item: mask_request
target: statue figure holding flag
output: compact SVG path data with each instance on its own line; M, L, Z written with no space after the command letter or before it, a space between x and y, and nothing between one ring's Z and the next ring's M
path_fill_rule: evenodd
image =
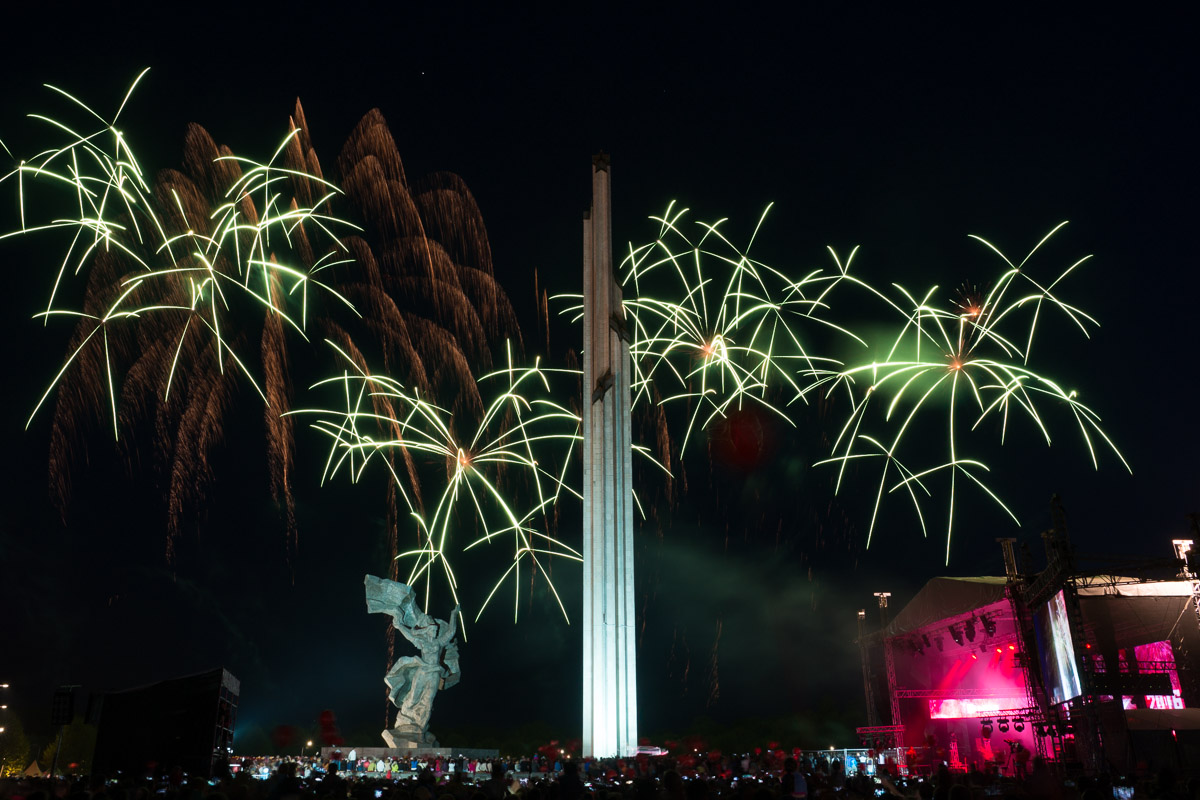
M386 613L391 615L394 627L419 650L420 655L399 657L384 678L391 701L398 709L394 727L381 733L388 747L404 750L438 747L438 742L429 732L428 728L434 697L439 690L453 686L461 678L458 649L454 642L460 609L456 606L449 621L434 619L419 608L413 589L404 584L368 575L364 577L368 613Z

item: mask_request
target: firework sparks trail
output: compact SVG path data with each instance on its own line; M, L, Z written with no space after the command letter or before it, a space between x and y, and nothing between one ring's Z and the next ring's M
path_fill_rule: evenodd
M213 159L232 181L216 209L198 208L194 200L174 187L157 197L126 138L115 125L145 71L132 84L116 113L108 120L71 94L48 86L103 126L84 133L64 122L41 115L30 115L66 137L66 142L23 161L0 181L17 183L20 229L0 235L0 239L56 230L65 231L70 237L41 318L63 316L77 319L86 332L39 400L27 426L47 400L87 348L103 349L103 373L114 438L119 438L118 401L121 380L113 339L128 337L112 328L159 323L151 317L166 318L173 329L174 354L162 382L164 399L169 399L182 355L205 349L190 340L208 334L220 373L235 364L266 402L267 393L234 347L239 301L229 295L234 291L262 312L272 315L304 335L311 287L318 287L349 306L348 301L316 277L320 271L347 259L334 229L354 227L320 209L338 190L319 176L288 169L276 163L298 131L292 130L265 164L228 153ZM66 276L77 276L108 254L118 254L134 267L104 288L109 300L98 307L66 308L58 303ZM70 192L77 215L31 225L27 218L28 194L37 184ZM323 191L309 207L288 200L282 184L300 180ZM329 248L314 260L309 230L322 235ZM285 253L293 256L292 264L279 262Z
M172 468L171 518L180 516L181 461L203 460L231 398L226 373L243 373L269 408L271 436L290 441L284 327L307 338L312 289L353 311L352 296L368 310L363 323L383 344L385 368L403 367L410 384L372 374L343 328L323 320L330 343L350 366L317 386L340 386L345 409L309 411L323 417L313 426L333 440L324 478L345 469L355 481L376 453L383 453L397 491L418 528L419 546L397 556L412 561L409 583L424 580L427 600L435 571L458 597L449 555L452 519L471 514L484 533L463 549L511 536L514 546L511 563L480 608L480 615L510 575L518 583L523 562L548 576L542 562L557 556L579 561L579 553L535 525L566 490L565 465L578 436L578 416L547 398L528 398L531 389L548 394L552 369L513 365L469 381L468 357L488 364L487 335L515 327L511 307L493 278L486 235L473 200L454 176L438 175L411 194L393 142L378 112L366 115L339 158L351 199L387 240L378 260L362 238L337 234L351 226L330 212L339 190L323 178L298 104L291 131L265 163L219 150L203 130L189 132L193 178L168 170L151 185L117 123L144 71L109 119L62 90L51 88L90 118L85 130L47 116L30 115L66 138L0 177L16 187L21 225L0 239L58 231L68 241L40 318L73 317L77 328L68 356L29 418L51 397L108 409L114 437L119 439L123 404L138 412L138 394L161 392L157 416L175 414L181 435ZM1101 427L1099 416L1059 384L1028 367L1042 310L1061 312L1086 335L1096 320L1059 297L1058 285L1087 259L1076 262L1047 283L1036 280L1025 267L1058 226L1018 264L980 238L1008 267L989 291L967 290L951 311L930 304L935 288L918 297L897 284L898 302L849 273L851 257L795 280L749 255L767 211L744 249L729 242L718 223L699 223L695 242L681 230L687 211L670 206L661 217L656 241L628 248L625 270L635 403L682 404L690 409L681 452L694 432L750 401L789 421L785 407L817 389L848 397L850 411L824 464L837 464L839 489L851 463L881 462L868 543L886 495L904 490L925 530L923 503L933 476L948 475L947 560L959 481L974 484L1012 515L984 479L988 466L966 455L963 434L998 416L1003 445L1011 412L1027 419L1051 443L1039 402L1068 408L1096 466L1101 444L1129 466ZM822 352L829 334L868 343L831 319L829 297L841 283L864 289L904 321L881 360L848 365ZM948 461L919 465L908 455L906 435L945 398ZM446 485L426 515L414 455L445 463ZM29 192L65 190L73 213L31 223ZM523 473L534 488L529 508L519 507L500 488L506 471ZM318 275L360 261L367 276L344 292ZM240 349L252 335L261 345L264 376L258 381ZM61 301L71 278L88 274L82 308ZM551 470L534 453L548 446L567 450L561 469ZM455 383L461 387L449 410L427 400ZM502 381L505 389L487 404L477 386ZM171 406L174 387L182 383L193 400ZM878 416L892 429L884 436L872 432ZM816 326L818 337L800 337L801 324ZM397 474L397 452L409 475Z
M681 229L688 210L670 205L662 215L650 218L660 226L655 241L636 246L631 243L622 264L625 286L635 290L624 303L630 328L634 403L654 402L654 386L661 394L660 405L682 401L692 409L679 450L684 451L693 433L750 401L794 424L784 410L772 402L768 392L773 386L788 394L787 403L803 400L821 378L837 374L841 362L820 352L800 334L800 323L863 343L860 338L828 318L830 292L841 282L860 283L844 268L835 273L817 269L796 282L780 271L750 256L750 252L771 207L764 209L745 248L734 245L720 229L725 220L694 223L701 233L695 242ZM581 306L573 304L564 313L581 314Z
M292 418L286 417L296 367L289 353L287 333L334 339L349 351L366 342L378 345L387 369L458 410L482 411L471 364L490 365L489 339L519 336L509 300L494 279L487 236L475 201L459 177L441 172L409 185L394 141L378 110L364 115L337 159L346 195L324 178L299 100L292 114L290 131L265 163L237 157L196 124L187 129L183 170L165 169L148 178L118 122L144 71L110 119L63 91L53 90L86 118L80 126L35 114L63 143L22 162L0 180L16 189L19 225L2 237L59 236L64 248L42 316L77 320L68 354L29 420L55 395L51 439L51 485L65 516L72 470L89 446L84 424L96 414L126 451L133 447L130 436L117 436L135 424L149 425L156 447L154 457L169 476L167 551L212 479L208 456L220 438L241 372L262 398L272 496L285 512L290 541L295 545ZM331 209L348 203L366 227L357 236ZM82 309L67 301L78 277L84 281ZM48 220L32 219L48 203L58 204ZM389 530L395 539L395 516L389 511Z
M546 532L545 516L563 492L580 496L564 479L574 446L580 439L578 415L544 396L550 394L550 379L556 374L578 375L576 371L543 368L537 361L532 367L516 367L510 347L506 366L480 378L481 389L499 386L475 430L466 436L456 435L450 419L452 415L394 379L370 373L360 361L331 342L347 365L342 375L322 380L312 388L336 389L342 407L301 409L289 413L317 416L312 427L332 440L322 482L344 471L356 482L376 455L397 450L444 465L445 484L427 520L407 493L401 492L417 530L418 546L396 556L413 562L406 583L423 585L427 605L436 571L441 575L455 602L460 603L452 560L455 527L466 517L476 520L481 535L461 547L464 552L502 537L512 540L511 562L482 603L476 621L510 576L514 585L514 620L517 616L522 562L542 573L564 617L568 615L545 564L555 556L581 562L580 552ZM502 487L509 472L518 472L531 487L529 507L519 506ZM387 461L395 485L403 488L404 482ZM377 399L386 398L389 412L380 414Z
M1000 444L1005 442L1011 413L1029 419L1048 444L1052 441L1043 407L1052 403L1070 411L1095 467L1099 466L1098 448L1111 449L1127 470L1129 465L1100 425L1100 416L1052 378L1030 366L1039 321L1049 309L1061 313L1086 336L1097 320L1062 298L1059 287L1087 258L1076 261L1045 283L1028 270L1028 262L1060 228L1056 226L1017 264L984 239L972 236L1001 258L1007 268L988 290L966 287L949 310L931 304L936 287L919 297L896 283L897 300L850 272L857 247L844 259L830 248L836 270L814 270L797 280L749 256L767 211L744 249L730 244L717 223L698 223L702 235L694 243L679 228L687 212L671 206L654 220L661 226L656 241L630 248L624 263L626 284L635 290L625 303L632 342L635 400L649 401L658 390L664 404L686 399L691 409L681 451L692 434L746 401L759 403L790 422L783 407L772 404L766 391L773 386L791 395L788 405L816 390L849 399L849 411L823 464L838 465L835 487L840 489L852 463L881 461L868 534L869 544L885 497L896 491L908 495L923 531L927 532L924 500L933 496L929 480L940 474L948 475L947 556L954 526L957 491L961 482L976 486L1011 516L1011 511L984 479L990 468L968 451L966 436L994 417L1000 420ZM903 321L898 332L879 348L832 319L830 299L840 285L867 295ZM917 427L935 406L949 409L944 424L947 460L917 465L905 434ZM870 352L885 352L887 356L867 363L844 364L829 354L831 341L851 339ZM835 336L801 338L799 322ZM867 413L881 406L885 434L872 430L878 421ZM581 307L575 304L565 311L578 315ZM642 292L653 285L660 297Z
M1037 280L1026 267L1029 261L1064 223L1047 234L1020 263L1014 263L990 242L974 236L1003 260L1007 268L989 291L967 290L950 311L930 304L937 286L918 296L895 283L900 304L871 289L904 319L893 339L885 343L883 359L848 366L821 381L831 394L844 393L849 401L849 412L832 447L832 456L817 463L837 465L839 489L848 467L855 462L881 461L868 535L869 545L885 497L901 490L910 500L923 531L927 534L923 500L933 496L929 480L939 475L947 476L946 559L955 523L956 493L960 479L979 488L1015 521L1019 520L984 479L990 470L983 461L968 456L964 436L978 430L988 419L999 418L999 444L1005 443L1011 414L1028 420L1049 446L1052 438L1042 406L1051 403L1070 412L1095 468L1099 468L1098 446L1110 449L1128 471L1129 465L1101 426L1099 415L1053 379L1028 367L1043 308L1059 311L1087 336L1089 325L1098 326L1096 320L1058 295L1059 284L1089 258L1076 261L1047 283ZM944 408L946 460L931 464L913 464L927 449L928 439L910 444L908 434L937 408ZM873 426L881 422L888 428L885 434L874 433Z
M919 298L897 284L899 302L850 273L854 252L844 260L833 253L836 270L814 270L795 282L730 245L716 224L703 224L703 237L694 245L678 232L682 213L667 209L658 241L629 251L627 281L638 290L627 302L638 378L632 391L646 403L668 381L684 387L661 403L687 398L704 409L691 411L688 434L749 399L784 415L785 411L770 404L765 393L772 384L786 389L793 402L820 388L829 396L847 395L850 410L823 464L838 464L838 489L851 462L883 459L868 537L872 536L884 496L901 489L908 494L924 529L923 496L931 496L930 479L941 472L949 475L947 542L953 530L958 482L971 482L1011 514L985 480L986 464L966 455L963 426L974 432L987 418L1000 418L1003 444L1011 411L1029 418L1049 443L1050 437L1040 406L1052 399L1070 410L1097 466L1096 443L1103 442L1124 462L1093 411L1054 381L1028 367L1042 309L1058 309L1085 333L1096 321L1058 296L1058 285L1085 260L1074 263L1049 283L1038 282L1025 267L1045 239L1018 265L1004 258L1008 268L987 294L969 290L951 311L932 306L933 288ZM489 595L489 600L527 554L538 567L537 554L578 559L578 552L546 535L547 547L534 548L535 531L527 522L566 491L565 473L532 469L538 491L531 511L518 513L498 487L496 474L485 473L486 461L533 469L530 432L537 417L521 418L520 409L533 410L530 401L518 401L517 385L544 374L545 370L514 371L510 354L507 390L489 405L480 429L467 444L450 432L445 412L394 381L373 377L360 365L331 382L342 386L346 409L316 426L333 439L328 474L345 466L357 475L373 453L390 448L434 454L448 465L448 480L429 522L415 511L421 546L400 555L414 560L410 581L429 578L439 566L452 590L456 584L448 552L450 509L461 502L481 521L485 533L467 548L513 533L513 562ZM797 323L811 324L836 338L848 337L869 350L871 344L829 318L831 293L842 284L866 292L903 320L899 333L884 343L885 359L847 365L821 352L830 337L801 340ZM941 395L948 395L947 444L950 460L932 465L908 466L900 451L922 410L932 409ZM406 411L391 423L401 435L377 439L359 428L361 420L384 421L364 403L381 395ZM508 403L517 412L519 439L493 438L495 450L477 448L484 429ZM677 293L658 300L639 293L656 270L677 278ZM869 430L868 411L886 402L883 421L892 425L889 443ZM578 424L576 416L551 402L551 419ZM496 503L500 520L487 522L488 511L480 497ZM544 439L575 442L578 432L547 434ZM715 262L726 272L714 276L702 262ZM541 490L543 478L554 484L552 493ZM684 241L683 249L668 246L667 239Z

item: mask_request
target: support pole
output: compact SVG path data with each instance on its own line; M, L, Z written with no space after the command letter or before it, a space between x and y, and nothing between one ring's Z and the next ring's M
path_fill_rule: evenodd
M859 609L857 613L858 619L858 642L860 649L866 707L867 723L868 727L874 727L879 725L877 710L871 684L871 677L869 653L865 628L865 620L866 614L865 609Z

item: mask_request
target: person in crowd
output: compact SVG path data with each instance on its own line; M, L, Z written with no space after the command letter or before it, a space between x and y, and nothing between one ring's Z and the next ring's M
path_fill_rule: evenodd
M326 774L322 780L319 791L320 795L341 800L347 796L348 792L348 785L345 779L339 775L339 764L335 761L330 763Z
M491 778L483 784L482 791L489 800L504 800L507 794L508 786L505 780L505 775L506 771L503 762L496 760L492 765Z
M579 774L578 763L569 760L564 766L558 780L559 800L580 800L584 794L585 788Z
M303 792L300 781L296 774L296 763L288 761L280 764L274 776L268 780L269 788L266 800L297 800Z
M808 793L807 780L799 769L797 760L791 756L784 760L784 772L781 780L782 797L798 800L806 800Z
M683 781L680 775L677 771L672 769L667 771L663 776L662 783L665 800L685 800Z

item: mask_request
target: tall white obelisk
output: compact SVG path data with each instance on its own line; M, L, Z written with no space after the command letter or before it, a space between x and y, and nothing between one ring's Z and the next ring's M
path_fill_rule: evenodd
M583 756L629 756L637 753L637 731L633 524L631 463L630 360L621 291L613 276L610 203L610 169L607 155L593 157L593 198L591 212L584 218L584 252L583 507L584 599L583 622Z

